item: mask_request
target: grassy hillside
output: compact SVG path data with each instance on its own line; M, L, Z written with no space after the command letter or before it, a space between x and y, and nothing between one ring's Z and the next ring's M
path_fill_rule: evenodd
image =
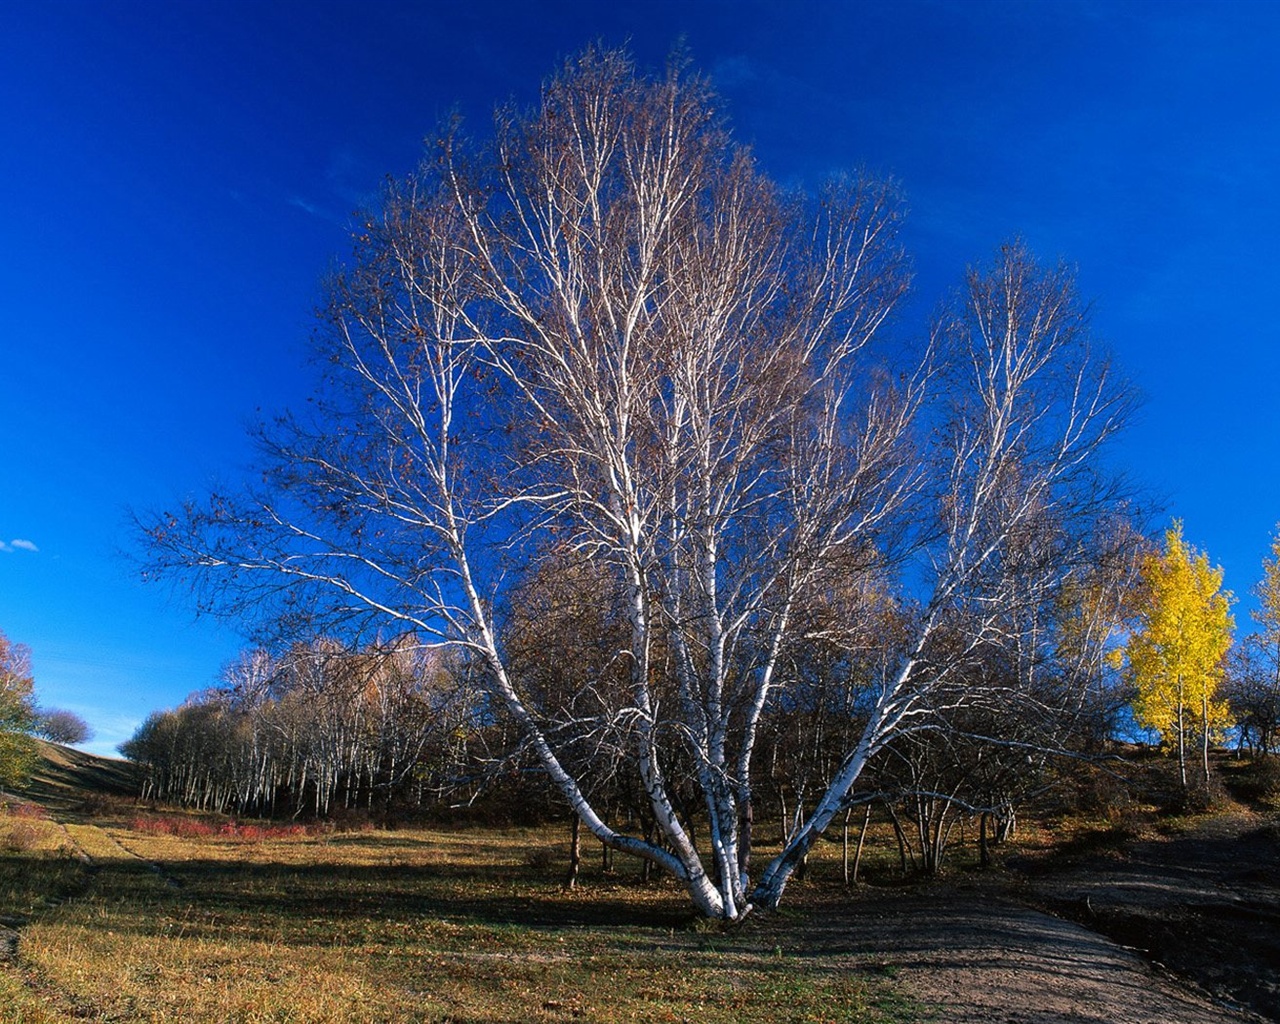
M35 771L28 784L14 789L18 795L37 802L53 810L77 809L87 803L106 797L136 797L140 790L140 780L136 767L130 762L120 759L102 757L43 740L37 740L40 757Z

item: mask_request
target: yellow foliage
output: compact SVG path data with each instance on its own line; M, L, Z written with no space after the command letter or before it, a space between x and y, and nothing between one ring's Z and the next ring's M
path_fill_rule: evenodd
M1264 635L1271 638L1280 637L1280 526L1279 524L1271 545L1272 557L1263 560L1263 578L1255 586L1253 591L1259 602L1259 608L1252 613L1252 617L1261 627Z
M1131 636L1126 651L1130 678L1138 690L1133 708L1139 725L1157 730L1166 742L1182 745L1193 725L1196 732L1219 735L1233 724L1227 704L1217 694L1235 623L1230 613L1231 594L1221 590L1223 571L1210 565L1206 555L1188 546L1183 537L1181 522L1166 532L1165 551L1148 554L1141 567L1142 597L1137 617L1138 627Z

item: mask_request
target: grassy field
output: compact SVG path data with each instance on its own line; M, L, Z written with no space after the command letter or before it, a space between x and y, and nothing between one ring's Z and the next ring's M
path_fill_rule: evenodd
M0 800L0 1024L46 1024L69 1021L298 1022L452 1022L599 1021L710 1022L904 1022L934 1019L903 994L891 963L859 941L877 900L885 901L898 883L897 848L887 825L874 826L862 869L879 885L851 891L842 884L838 833L816 847L807 878L792 883L783 909L728 932L695 920L683 890L664 878L641 884L637 862L619 856L616 871L605 874L589 842L579 886L568 892L560 885L568 850L567 829L342 830L248 823L141 809L120 794L130 783L118 766L54 749L28 795L39 803ZM1147 842L1199 822L1135 802L1110 815L1080 812L1025 819L1016 844L1022 872L1038 878L1036 863L1110 856L1132 841ZM1262 768L1224 759L1218 770L1233 789L1250 797L1262 819L1274 814L1275 781ZM1004 874L975 872L972 833L949 860L948 883L984 887ZM1153 759L1146 767L1162 778L1169 766Z
M30 1024L68 1020L234 1022L766 1021L901 1022L922 1017L871 964L806 947L804 914L783 912L727 933L693 921L684 894L669 882L638 883L634 862L623 862L614 876L588 866L579 889L568 893L559 885L566 847L543 830L309 832L299 829L208 825L193 817L117 813L63 823L11 805L0 818L0 912L20 934L20 957L0 967L0 1022ZM846 900L840 887L828 886L832 901Z

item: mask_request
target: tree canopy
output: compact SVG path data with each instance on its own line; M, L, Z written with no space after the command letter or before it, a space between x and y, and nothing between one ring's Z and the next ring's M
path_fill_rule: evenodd
M70 710L56 708L52 709L41 708L37 715L35 730L39 735L53 742L66 745L73 745L87 742L93 736L93 732L83 718Z
M1221 590L1223 571L1210 565L1208 556L1186 544L1180 520L1166 533L1164 552L1152 552L1143 560L1141 574L1142 589L1136 627L1127 646L1129 673L1138 693L1133 707L1138 724L1158 731L1164 741L1177 748L1183 787L1187 786L1186 759L1187 736L1194 730L1201 735L1203 779L1209 778L1209 740L1232 724L1227 702L1218 693L1235 624L1230 612L1231 594Z
M353 260L330 280L320 339L327 369L312 410L263 432L264 484L148 518L151 572L188 578L204 606L230 614L267 613L286 628L399 629L423 644L451 646L484 683L491 711L518 727L528 752L583 823L607 845L650 861L682 881L701 913L731 919L776 902L813 841L855 800L858 778L901 737L954 729L968 707L1016 708L1046 724L1078 713L1095 678L1070 668L1084 648L1058 628L1072 592L1105 558L1126 512L1097 455L1130 409L1130 394L1093 342L1068 270L1043 267L1018 243L968 273L961 292L916 345L889 344L884 330L908 284L897 189L870 177L838 177L813 196L781 189L730 136L713 91L679 62L646 76L622 52L590 50L551 77L535 110L500 109L485 140L448 124L419 172L393 186L357 227ZM778 853L756 871L752 863L753 763L770 715L832 699L844 723ZM593 799L593 779L624 770L642 795L656 837L629 834L608 823ZM556 665L540 657L532 606L560 619Z

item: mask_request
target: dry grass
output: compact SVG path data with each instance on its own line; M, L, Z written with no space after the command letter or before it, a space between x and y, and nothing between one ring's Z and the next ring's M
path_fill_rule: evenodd
M793 882L784 910L727 933L694 922L685 893L668 880L640 885L636 863L620 857L616 874L604 874L589 845L579 890L565 893L559 885L569 846L561 829L358 831L272 826L187 814L143 813L122 798L89 803L70 782L54 804L61 823L29 803L0 807L0 927L21 931L20 957L0 966L0 1024L43 1024L68 1021L315 1022L699 1021L835 1021L899 1022L922 1019L920 1008L900 997L874 957L852 955L861 911L842 886L839 830L817 844L805 882ZM996 852L1018 857L1022 875L1112 850L1137 837L1162 835L1182 822L1162 805L1100 790L1075 806L1022 821L1014 848ZM897 847L889 826L875 823L862 862L863 877L885 886L900 881ZM947 873L974 887L975 829L970 821L949 856ZM1255 768L1225 766L1269 800ZM1168 774L1164 759L1146 758L1135 769ZM76 764L77 779L99 769Z
M57 842L71 840L93 859L92 867L55 852L21 851L0 859L28 882L20 962L0 969L0 1024L85 1019L127 1021L255 1022L758 1021L900 1021L915 1018L884 979L865 974L851 957L806 950L802 933L784 913L728 934L694 926L683 893L670 883L637 884L632 863L610 878L589 868L575 893L559 888L562 846L544 831L514 830L367 832L275 836L241 828L224 834L179 836L120 817L110 823L70 825ZM54 886L60 893L37 899L39 886ZM61 879L45 870L53 864L71 874ZM529 851L549 849L551 865Z
M114 758L105 758L39 739L35 739L39 757L33 776L23 787L24 794L45 806L61 812L79 810L87 801L96 810L131 806L140 789L137 767L126 761Z
M0 802L0 927L24 923L33 914L56 905L83 886L86 876L85 868L63 826L45 816L43 810L31 803Z

